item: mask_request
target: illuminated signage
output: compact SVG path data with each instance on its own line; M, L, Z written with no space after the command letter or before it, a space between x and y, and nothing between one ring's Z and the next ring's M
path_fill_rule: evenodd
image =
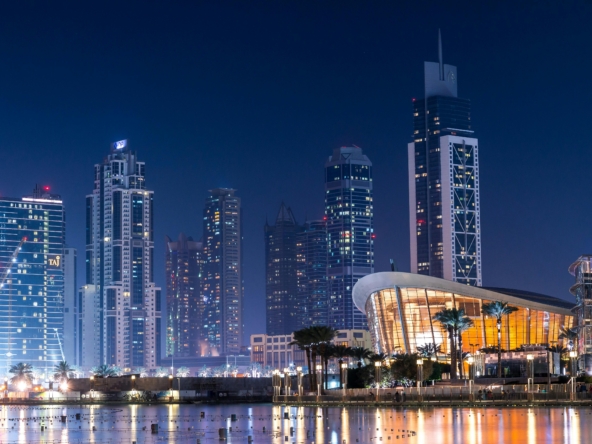
M47 265L49 269L60 269L61 267L61 255L47 255Z
M127 139L119 141L113 143L113 149L118 150L120 150L126 147L127 145Z

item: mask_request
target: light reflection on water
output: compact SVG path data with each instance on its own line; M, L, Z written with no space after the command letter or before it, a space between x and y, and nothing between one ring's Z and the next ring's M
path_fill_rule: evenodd
M264 404L242 405L186 405L62 407L57 406L37 407L0 407L0 442L26 444L48 443L83 444L124 443L131 444L175 442L196 444L198 437L202 443L219 443L218 428L232 428L226 443L247 443L247 435L252 436L254 443L327 443L336 444L393 442L427 444L451 444L462 443L479 444L516 442L576 444L592 436L592 411L588 408L494 408L425 408L419 409L356 407L286 407ZM159 424L159 434L151 434L151 424ZM67 415L67 423L61 423L61 414ZM82 413L81 421L75 419L75 413ZM231 414L237 415L237 421L231 421ZM203 410L206 419L199 419ZM289 418L285 419L284 412L289 412ZM41 431L41 424L48 429Z

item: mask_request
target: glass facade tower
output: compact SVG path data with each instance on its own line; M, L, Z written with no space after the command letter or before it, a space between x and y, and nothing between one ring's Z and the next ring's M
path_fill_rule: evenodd
M90 366L101 364L114 365L124 368L155 368L160 358L161 300L160 290L154 283L153 272L154 230L153 192L145 188L145 163L139 161L135 152L130 150L127 141L123 140L112 144L110 153L101 164L94 165L94 192L86 197L86 286L81 289L81 298L93 300L80 301L83 308L83 365Z
M374 271L373 195L372 190L372 163L359 147L337 147L325 165L325 212L327 227L327 295L328 325L338 329L366 329L366 317L354 305L352 299L352 290L357 280Z
M175 243L167 235L166 240L166 256L165 260L166 276L167 326L166 356L185 357L201 356L200 345L203 310L203 300L201 296L201 278L203 262L203 244L181 233Z
M204 352L206 356L215 356L227 354L238 354L242 344L243 325L242 318L243 295L242 264L241 201L235 194L236 190L219 188L211 190L205 204L203 229L204 263L203 281L204 315L203 322Z
M314 326L321 326L328 325L327 280L327 225L325 220L305 222L302 230L298 233L296 243L297 265L298 298L299 302L299 328Z
M300 328L300 323L297 264L297 235L303 228L297 224L291 209L282 203L275 221L275 225L266 224L264 228L266 263L266 331L268 335L287 335Z
M47 187L42 188L37 187L32 197L14 198L0 198L0 372L7 373L10 366L20 362L28 363L48 374L59 361L63 360L60 344L63 340L64 316L64 275L65 217L64 207L59 196L50 194Z
M413 142L408 144L409 192L411 254L411 272L442 278L475 286L482 285L478 152L478 140L473 137L469 100L457 97L457 71L455 66L443 64L440 44L440 63L425 62L425 99L413 100L413 123L414 127Z

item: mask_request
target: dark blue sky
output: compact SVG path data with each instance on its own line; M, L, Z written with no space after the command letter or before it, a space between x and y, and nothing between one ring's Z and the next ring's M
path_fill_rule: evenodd
M126 137L146 162L148 187L156 191L157 283L164 287L164 234L175 238L181 230L198 238L201 234L201 213L208 188L237 187L244 206L246 334L260 332L264 324L264 272L263 227L266 216L273 219L283 199L301 220L323 215L323 163L336 146L356 144L374 161L376 271L387 270L389 257L395 258L401 270L409 270L407 148L412 131L411 98L422 96L423 60L437 60L437 29L442 28L445 62L458 66L459 95L472 100L472 119L480 145L483 275L485 285L517 288L568 298L571 281L566 267L582 253L591 253L589 181L592 155L590 129L592 95L590 46L592 2L505 2L263 1L153 2L4 2L0 9L0 195L17 197L30 192L36 182L49 185L67 202L68 240L84 256L84 196L92 190L93 166L108 153L109 143Z

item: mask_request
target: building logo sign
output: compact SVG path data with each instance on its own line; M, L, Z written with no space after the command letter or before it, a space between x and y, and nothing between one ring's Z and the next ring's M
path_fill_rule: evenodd
M127 145L127 139L119 141L113 143L113 149L118 150L124 149Z
M57 269L61 268L61 255L48 255L47 258L47 267L50 269Z

